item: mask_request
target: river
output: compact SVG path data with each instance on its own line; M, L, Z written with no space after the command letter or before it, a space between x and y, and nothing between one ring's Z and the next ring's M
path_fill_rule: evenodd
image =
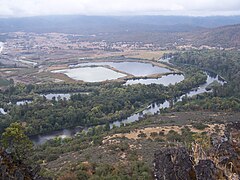
M136 113L132 115L125 119L111 123L110 122L110 127L116 126L118 127L122 124L126 124L138 121L145 115L152 114L160 114L161 109L170 107L170 103L167 99L164 103L159 103L155 102L146 107L142 112ZM75 134L83 129L84 128L75 128L73 129L65 129L57 131L53 131L53 132L41 135L39 135L31 137L31 140L37 145L45 143L48 140L52 139L56 137L63 137L61 138L70 137L77 135ZM177 101L182 101L182 98L185 96L191 97L195 95L201 94L205 92L212 92L206 90L206 87L213 82L216 81L223 85L225 83L226 83L221 77L215 74L211 73L205 72L207 75L207 80L205 84L199 86L198 88L187 93L178 98ZM86 131L89 128L85 128Z
M8 113L6 112L5 111L3 108L0 108L0 114L6 115Z
M4 43L2 42L0 42L0 55L2 52L4 47Z

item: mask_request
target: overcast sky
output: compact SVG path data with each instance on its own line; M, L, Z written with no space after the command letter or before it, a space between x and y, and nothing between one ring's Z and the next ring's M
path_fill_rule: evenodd
M70 14L93 15L192 15L197 16L220 15L240 15L240 0L0 0L0 17L17 17L26 16L49 15Z

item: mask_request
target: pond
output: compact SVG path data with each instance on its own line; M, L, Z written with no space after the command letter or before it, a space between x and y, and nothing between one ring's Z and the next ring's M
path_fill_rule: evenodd
M104 67L83 67L79 68L74 68L59 70L51 71L54 73L62 73L75 80L81 80L87 82L99 82L103 81L117 79L126 76L126 74L120 73Z
M149 79L144 79L128 80L125 84L125 85L129 85L138 84L138 83L147 85L152 84L161 84L165 86L167 86L171 84L173 85L180 82L184 80L184 76L181 74L168 74L170 75L165 75L160 78L152 79L153 78Z
M163 67L156 66L150 63L136 62L93 62L91 63L82 63L75 65L70 65L70 67L74 67L99 66L106 66L106 65L116 69L122 72L123 72L136 76L146 76L154 74L159 74L168 73L172 71L168 69Z

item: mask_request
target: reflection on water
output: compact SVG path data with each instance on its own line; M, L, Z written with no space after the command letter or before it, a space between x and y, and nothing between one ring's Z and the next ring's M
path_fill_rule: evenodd
M28 103L31 103L33 101L29 100L20 100L22 101L18 101L17 100L16 105L24 105Z
M65 129L57 131L52 132L47 134L48 135L39 135L31 136L30 139L36 144L42 144L49 140L53 139L57 137L64 138L73 136L78 132L84 129L80 128L82 127L77 127L73 129Z
M5 112L3 108L0 108L0 114L4 114L3 115L7 114L7 112Z
M54 93L51 93L47 94L42 94L39 96L45 96L47 100L52 100L54 97L56 100L61 99L63 100L65 98L67 100L69 100L71 96L71 94L67 93L60 93L58 94Z
M102 66L107 65L116 69L120 71L125 72L129 74L131 74L135 76L146 76L154 74L167 73L171 72L172 71L168 69L163 67L155 66L154 65L149 63L135 62L94 62L90 63L83 63L75 65L71 65L70 67L75 67L94 66Z
M184 80L184 76L179 74L171 74L163 76L161 78L153 79L140 79L132 80L128 80L125 85L129 85L138 84L138 83L147 85L152 84L161 84L165 86L167 86L171 84L173 85L180 82Z
M54 93L44 94L40 94L40 96L42 96L46 97L47 100L52 100L54 98L57 100L61 99L62 100L64 99L69 100L71 96L71 95L76 94L82 94L89 95L89 92L76 92L74 93Z
M102 67L84 67L80 68L76 68L59 70L51 71L54 73L61 73L65 74L69 77L75 80L81 80L87 82L99 82L103 81L117 79L126 76L126 75L122 73L116 72L110 69Z
M227 82L222 79L224 78L222 78L218 75L214 74L216 73L205 72L207 76L207 79L205 84L201 85L195 90L193 90L189 92L188 93L181 96L178 101L181 101L184 96L191 97L195 96L193 95L201 94L205 92L211 92L211 90L209 91L206 90L207 86L215 81L216 81L222 85Z
M4 43L2 42L0 42L0 55L1 53L2 52L4 47Z
M113 126L117 126L118 127L122 124L126 124L134 122L139 120L144 117L144 115L154 114L158 114L160 113L160 109L164 108L168 108L169 106L169 101L165 101L164 103L153 103L150 105L144 110L142 112L136 113L125 119L120 121L116 121L110 124L110 128L113 128Z
M89 92L78 92L76 93L54 93L44 94L40 94L40 96L42 96L46 97L47 100L52 100L54 98L57 100L61 99L62 100L64 99L69 100L71 96L71 95L76 94L80 94L89 95Z

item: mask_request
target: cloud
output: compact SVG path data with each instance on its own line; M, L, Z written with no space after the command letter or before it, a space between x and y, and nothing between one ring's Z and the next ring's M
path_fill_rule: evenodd
M95 15L144 15L148 14L173 15L240 15L240 0L173 0L114 0L48 0L0 0L0 16L26 16L47 15L70 14Z

